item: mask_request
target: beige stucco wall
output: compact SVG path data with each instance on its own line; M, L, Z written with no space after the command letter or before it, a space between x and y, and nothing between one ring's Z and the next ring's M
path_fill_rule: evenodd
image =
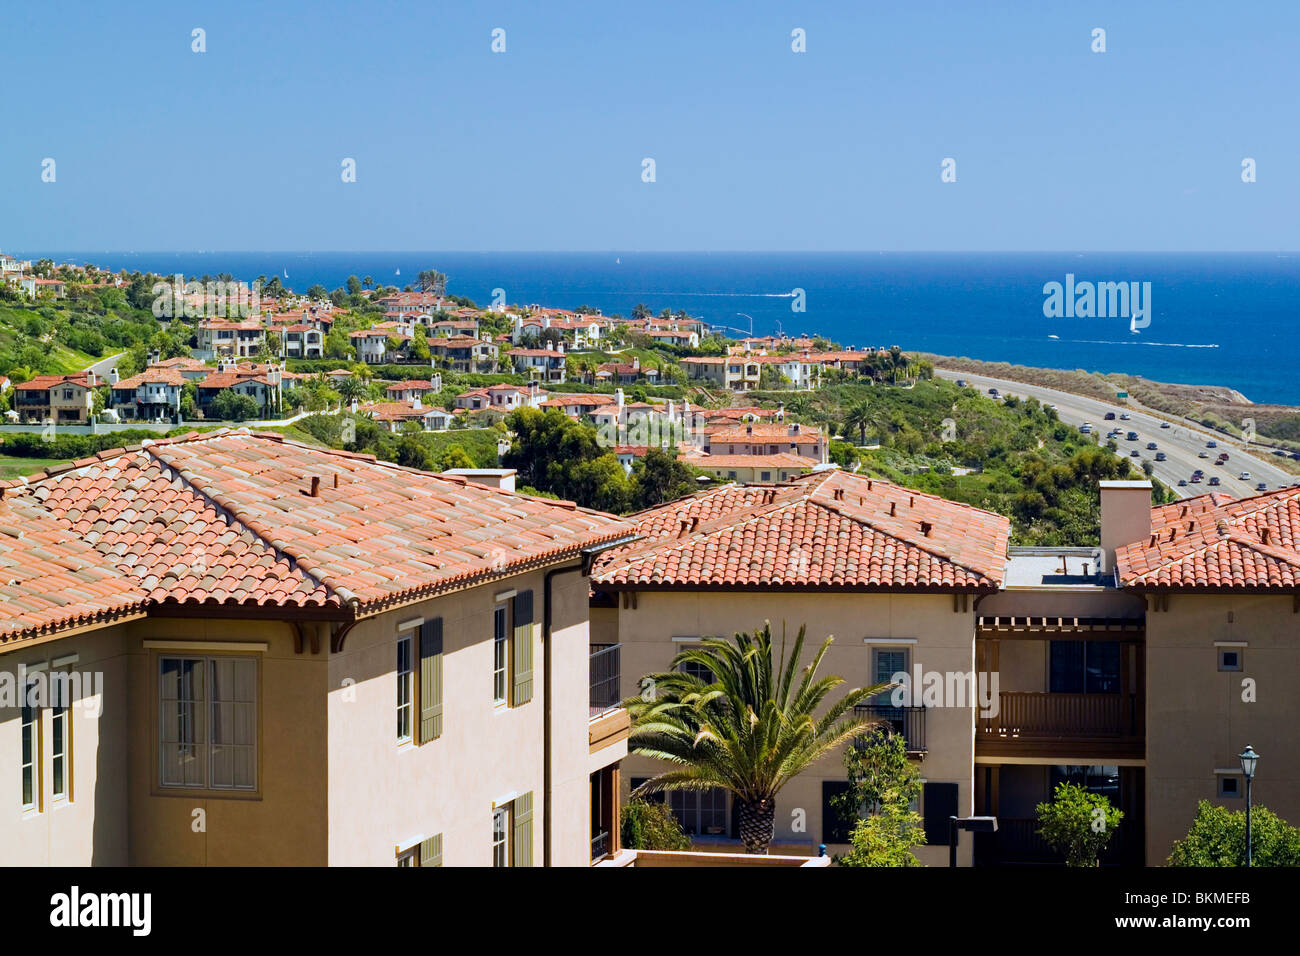
M1292 597L1174 595L1169 596L1169 610L1148 612L1147 777L1148 861L1154 865L1166 861L1173 841L1186 835L1198 801L1204 799L1235 809L1244 809L1245 799L1218 799L1214 770L1240 767L1237 755L1250 743L1261 756L1253 791L1254 804L1266 806L1294 825L1300 825L1300 735L1296 730L1300 709L1295 692L1300 685L1300 616L1292 611ZM1216 641L1244 641L1242 672L1219 672ZM1243 702L1243 678L1256 682L1256 702Z
M127 790L126 756L127 748L126 669L123 651L127 624L44 643L23 643L0 655L0 672L17 679L19 665L32 666L73 655L79 659L67 667L80 675L83 691L71 710L70 725L72 789L69 800L52 800L51 716L47 709L40 712L41 753L39 810L22 811L20 795L21 738L19 708L0 705L0 764L6 777L0 808L0 865L50 866L125 865L128 861L126 818Z
M396 847L418 837L442 833L444 866L490 866L493 805L533 792L533 860L542 865L544 814L544 572L537 571L395 611L357 625L347 636L343 652L330 658L327 716L329 761L328 862L332 865L393 865ZM589 864L587 581L579 573L553 577L552 727L555 744L552 772L553 864ZM440 739L422 744L395 742L396 647L399 622L413 617L444 618L444 730ZM494 705L492 697L492 638L495 595L511 589L534 591L533 699L518 707Z
M635 609L621 607L617 612L597 611L592 618L603 632L608 614L616 613L622 652L622 690L625 697L637 693L640 675L667 669L680 644L672 642L674 636L730 635L739 630L753 630L769 619L778 635L783 621L792 640L801 624L808 624L807 648L810 655L828 634L836 637L818 673L839 675L847 680L842 690L871 683L871 648L864 638L916 638L917 644L910 647L910 666L921 665L924 670L971 672L974 666L974 612L954 613L952 596L815 593L638 592ZM956 782L959 786L958 813L966 816L973 812L973 708L941 708L927 714L926 738L929 752L920 765L922 777L929 782ZM776 840L797 844L814 854L823 834L822 781L846 779L839 756L828 756L782 790L776 811ZM633 755L623 762L623 793L627 794L632 777L650 776L661 764ZM920 847L917 858L930 865L947 865L947 846ZM969 864L969 839L962 843L959 861ZM846 845L830 845L827 852L846 852Z
M319 654L295 653L291 625L281 622L151 618L131 625L128 649L131 680L130 709L130 856L132 865L323 865L326 861L326 818L324 710L327 641ZM267 643L266 652L234 655L259 658L258 755L258 789L254 794L164 790L157 786L157 742L158 657L170 651L143 648L144 640L255 643Z

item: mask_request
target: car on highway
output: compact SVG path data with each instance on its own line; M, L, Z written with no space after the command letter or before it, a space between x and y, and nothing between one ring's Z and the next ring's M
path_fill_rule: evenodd
M1092 430L1092 426L1091 423L1086 422L1080 427L1080 431L1085 434L1090 434Z
M963 379L956 379L955 383L957 387L967 387L967 382Z
M1147 443L1147 450L1157 450L1157 443L1153 441Z
M1259 482L1256 486L1256 490L1262 492L1267 491L1267 484L1264 482Z
M1193 477L1202 477L1205 473L1200 469L1196 469L1193 473Z
M1198 458L1208 459L1209 456L1207 451L1202 450L1198 454Z
M1251 474L1247 471L1242 471L1239 476L1239 480L1245 481L1249 481L1251 478Z
M1130 420L1130 415L1126 412L1120 414L1120 419L1126 421Z
M1166 421L1162 421L1160 424L1160 429L1168 429L1171 427L1170 423Z
M1216 440L1210 440L1206 442L1206 448L1211 449L1218 448Z
M1180 479L1177 483L1179 487L1187 487L1188 483L1187 479Z
M1226 452L1220 452L1217 459L1217 463L1221 464L1229 460L1230 455Z
M997 388L990 388L987 390L987 394L993 397L999 397L999 392Z
M1166 461L1167 456L1165 452L1158 452L1155 456L1155 461L1160 462Z
M1140 453L1138 449L1133 449L1130 453L1130 457L1139 457Z
M1116 419L1116 414L1113 412L1106 412L1104 418L1104 419L1109 421Z
M1220 480L1218 476L1211 476L1208 482L1209 486L1217 486L1221 484Z
M1280 449L1275 449L1272 453L1273 455L1281 457L1288 457L1288 453L1284 450Z
M1300 452L1294 452L1289 456L1293 460L1300 461Z
M1138 434L1134 431L1129 431L1126 436L1126 439L1130 441L1134 441L1138 440Z
M1190 480L1193 483L1197 483L1201 482L1202 478L1200 475L1193 475Z

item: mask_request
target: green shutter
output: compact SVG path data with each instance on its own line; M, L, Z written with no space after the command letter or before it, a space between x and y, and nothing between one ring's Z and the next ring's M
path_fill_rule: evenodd
M513 682L511 701L512 706L519 706L531 700L533 691L533 639L533 592L529 590L518 593L513 600L513 616L514 628L512 644L513 662L512 660Z
M422 841L419 853L421 867L442 867L442 834L437 834L430 838Z
M436 739L441 736L443 729L443 631L441 618L435 618L420 625L420 742L425 742Z
M512 804L513 834L513 852L512 867L531 867L533 863L533 828L532 824L533 792L530 791L514 800Z

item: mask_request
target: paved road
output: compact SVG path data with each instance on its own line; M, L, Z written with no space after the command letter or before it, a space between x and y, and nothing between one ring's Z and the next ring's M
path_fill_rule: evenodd
M1047 388L946 369L936 369L935 375L950 380L962 379L986 395L989 388L997 388L1002 396L1033 397L1048 405L1055 405L1061 421L1077 427L1089 422L1093 427L1093 436L1105 443L1108 432L1117 426L1123 430L1116 438L1119 452L1140 469L1142 460L1151 460L1155 476L1181 496L1188 497L1212 491L1224 491L1238 498L1259 494L1256 484L1264 481L1270 491L1291 485L1298 479L1269 460L1271 450L1257 446L1249 454L1243 444L1180 419L1165 419L1153 414ZM1190 482L1195 469L1203 470L1205 478L1199 483ZM1215 465L1218 454L1227 451L1230 457L1224 465ZM1155 461L1156 452L1164 452L1168 460L1161 462ZM1209 486L1210 476L1218 476L1220 486ZM1249 481L1238 478L1244 470L1251 475ZM1104 417L1107 412L1114 412L1115 420L1107 421ZM1131 431L1137 433L1137 439L1130 441L1126 436ZM1216 441L1218 448L1206 448L1207 441ZM1147 450L1149 441L1157 444L1156 450ZM1188 480L1187 486L1179 487L1178 480ZM1171 427L1162 429L1159 425L1166 420ZM1120 420L1120 414L1129 414L1130 420Z
M97 377L103 379L107 378L111 369L117 366L121 358L127 354L125 351L102 359L88 366L87 370L93 371Z

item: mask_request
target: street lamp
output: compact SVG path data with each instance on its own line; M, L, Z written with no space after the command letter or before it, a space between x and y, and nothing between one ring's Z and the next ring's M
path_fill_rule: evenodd
M955 868L957 864L957 850L960 830L964 830L972 832L997 832L997 818L993 816L976 816L961 818L954 816L950 816L949 839L950 852L949 857L949 866Z
M1252 783L1259 755L1254 751L1252 746L1248 744L1246 749L1239 755L1240 763L1246 782L1246 867L1252 867L1252 833L1251 829L1252 817Z

